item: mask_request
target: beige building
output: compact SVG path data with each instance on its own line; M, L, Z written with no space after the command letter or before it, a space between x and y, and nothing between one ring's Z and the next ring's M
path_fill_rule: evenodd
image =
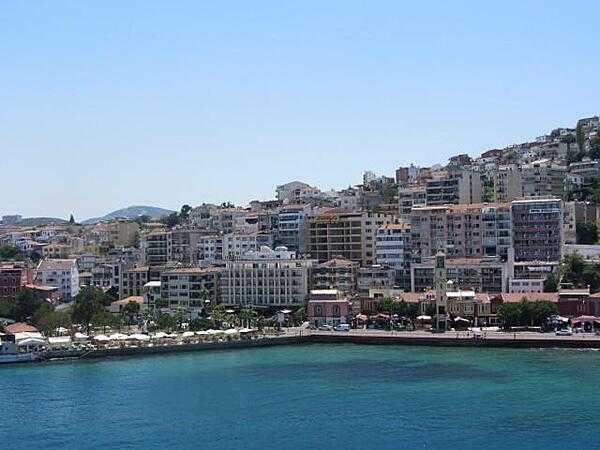
M376 257L375 246L377 230L385 225L396 223L397 219L394 215L366 212L351 212L335 209L311 216L309 220L309 237L308 252L311 257L322 262L341 257L365 266L374 264Z
M468 204L481 202L483 189L481 175L477 172L466 170L451 170L447 171L442 171L426 182L426 204L431 205L458 204Z
M116 247L132 247L136 245L138 241L140 228L139 224L133 221L125 220L118 220L106 224L107 230L109 234L111 243Z
M207 268L191 267L167 270L162 273L160 286L161 292L161 306L168 308L173 311L177 310L181 308L191 319L195 318L210 304L215 305L218 300L220 268Z

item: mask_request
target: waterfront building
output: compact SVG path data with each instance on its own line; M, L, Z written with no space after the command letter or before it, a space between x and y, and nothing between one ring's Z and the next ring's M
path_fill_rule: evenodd
M350 318L351 306L351 302L343 296L342 292L333 289L327 290L311 290L307 308L307 315L309 323L315 327L326 325L336 326L336 325L348 323Z
M395 270L390 267L377 264L359 268L357 274L357 286L360 294L365 295L372 289L377 288L390 288L394 287L395 281Z
M275 307L297 307L305 304L308 297L308 289L310 277L310 272L315 262L311 260L296 259L295 253L284 247L278 247L274 250L263 246L259 251L249 252L241 259L236 261L227 261L221 277L221 303L232 306L253 306L262 308Z
M333 289L346 293L355 291L357 287L357 277L358 263L342 258L334 258L334 259L318 264L314 268L312 272L312 288L316 290Z
M446 278L462 289L472 290L478 293L500 293L508 291L508 264L497 257L480 257L476 258L445 258ZM411 291L416 292L424 292L434 288L435 282L435 258L431 257L419 263L415 263L410 267L411 277Z
M183 311L189 319L196 319L205 309L208 305L214 305L218 303L219 285L219 280L221 269L209 267L210 268L190 267L188 268L178 268L163 271L161 275L160 288L161 295L160 306L168 309L172 311ZM149 287L146 282L145 289ZM145 290L148 294L152 291Z

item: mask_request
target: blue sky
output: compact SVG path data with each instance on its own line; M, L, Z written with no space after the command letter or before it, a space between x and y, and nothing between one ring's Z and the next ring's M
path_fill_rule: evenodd
M0 213L88 217L133 204L148 204L178 209L184 203L236 201L273 197L274 185L297 178L325 188L339 188L358 183L365 168L392 175L395 166L409 164L430 165L462 151L472 154L532 138L558 126L573 126L578 118L600 113L600 2L505 1L491 6L479 2L317 1L287 2L108 1L96 2L66 1L5 1L0 8L0 199Z

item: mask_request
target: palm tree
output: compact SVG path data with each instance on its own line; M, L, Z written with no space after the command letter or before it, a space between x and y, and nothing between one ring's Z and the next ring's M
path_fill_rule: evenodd
M244 326L244 320L246 324L245 326L249 328L255 323L258 316L257 311L252 308L244 308L240 310L239 316L241 321L241 325Z
M211 308L211 316L213 323L216 327L220 328L222 324L226 319L226 314L224 305L216 305Z

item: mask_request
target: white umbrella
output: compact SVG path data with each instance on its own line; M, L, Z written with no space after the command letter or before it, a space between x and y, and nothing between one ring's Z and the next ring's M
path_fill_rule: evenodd
M74 339L77 340L89 340L89 336L79 332L76 332L74 336Z
M431 316L426 315L422 315L417 317L417 320L430 320L432 319Z
M171 334L166 334L165 337L168 338L176 338L179 336L175 333L169 333Z
M146 341L150 340L150 336L143 334L133 334L128 337L131 339L141 341Z
M111 340L108 336L104 335L98 335L93 337L93 340L101 342L107 342Z
M239 333L249 333L253 331L253 330L244 327L239 330Z
M206 331L198 331L197 330L196 335L203 336L210 335L208 334L211 334Z
M195 336L195 333L191 331L187 331L183 333L182 334L182 338L187 338Z
M234 329L229 329L224 331L224 333L227 335L239 334L238 330Z
M465 322L470 322L469 320L461 317L457 317L453 320L456 322L460 321Z
M109 336L110 341L111 340L126 340L130 337L126 335L121 333L116 333Z
M168 336L167 333L163 332L158 332L153 335L152 336L153 339L160 339L164 338Z

